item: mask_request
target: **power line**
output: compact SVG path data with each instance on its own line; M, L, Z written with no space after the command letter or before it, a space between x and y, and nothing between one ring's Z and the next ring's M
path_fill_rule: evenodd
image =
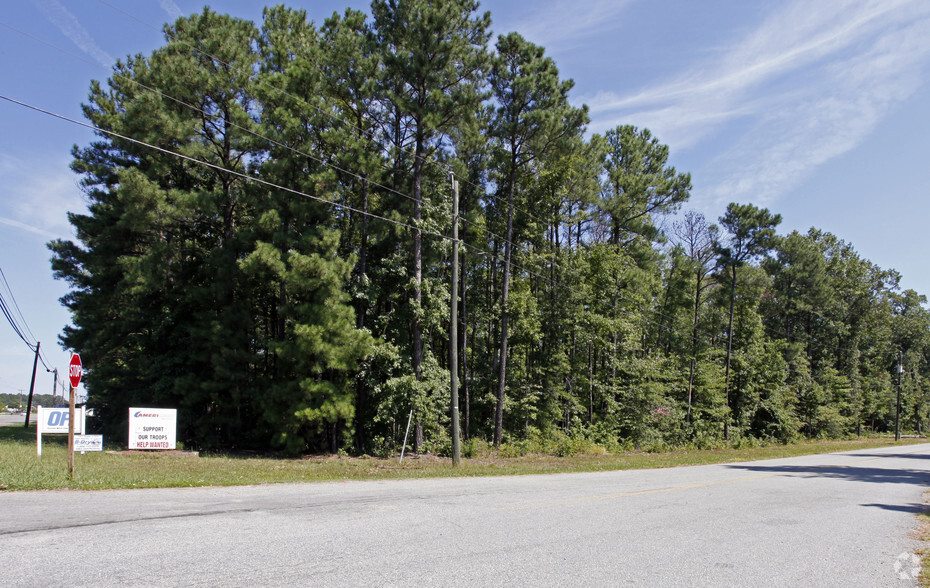
M258 183L350 211L410 229L418 230L412 225L356 209L347 205L331 201L304 193L297 190L232 170L178 153L86 123L19 101L4 95L0 95L1 99L52 117L134 143L170 155L201 165L240 177L246 180ZM587 294L531 270L518 264L511 262L511 266L534 276L548 281L553 284L582 296L587 296ZM681 333L661 323L640 316L639 319L659 327ZM447 240L452 240L444 235L423 229L419 229L425 234ZM632 312L620 310L626 315ZM692 335L682 335L692 339ZM477 248L468 246L473 249L478 250Z
M280 147L287 149L305 157L309 157L324 165L353 177L367 181L372 185L435 210L435 206L424 200L417 201L414 197L387 186L380 184L351 171L346 170L306 152L300 151L230 122L231 126L234 126L257 137L271 142ZM248 78L263 85L314 110L336 122L346 125L358 132L359 137L363 137L367 141L381 147L373 138L369 137L362 128L316 105L309 103L303 98L276 86L263 79L258 79L257 74L253 73ZM97 0L102 4L149 28L163 32L170 40L183 45L196 52L213 60L226 67L230 67L229 63L210 53L150 24L135 16L103 0ZM209 116L211 116L200 109L147 86L135 80L119 74L114 74L171 100ZM383 163L378 163L379 167L388 172L397 171ZM424 158L425 163L434 164L434 161ZM411 150L400 148L409 154ZM95 66L102 67L99 63L94 63ZM88 63L92 62L81 59Z
M418 228L411 225L355 209L349 206L344 205L321 198L314 197L308 194L269 182L212 164L176 153L127 137L70 119L6 97L0 96L9 101L64 120L93 129L100 132L129 141L179 157L197 163L235 175L245 178L247 180L254 181L325 203L333 204L335 206L374 218L416 230ZM312 158L331 168L351 176L362 179L359 175L331 164L308 153L305 153L251 131L233 123L232 125L281 147L289 150L301 155ZM512 266L525 273L545 280L549 282L553 285L583 296L588 296L589 294L575 289L567 285L554 280L551 277L540 274L518 264L511 262ZM156 89L147 86L135 80L119 74L114 75L123 78L163 97L174 101L196 111L206 114L203 110L172 97ZM4 314L19 336L28 345L33 348L23 332L16 324L15 317L11 312L5 301L0 298L0 303L2 303ZM13 305L19 315L25 328L25 332L32 336L33 341L36 338L29 328L10 289L10 294ZM495 237L504 242L510 243L512 247L516 247L515 243L510 242L486 228L476 225L478 224L465 220L477 229ZM292 95L283 90L276 88L275 89L300 101L317 110L330 116L335 120L341 120L336 116L308 103L302 99ZM392 192L409 199L414 200L411 196L402 193L385 186L383 186L371 181L372 185ZM673 332L682 333L662 323L655 322L640 316L640 319ZM438 162L430 159L425 161L429 164L438 166L442 169L451 169ZM655 311L642 308L640 312L651 312L657 315L672 320L672 318ZM450 239L447 236L429 231L424 231L428 234L444 239ZM519 211L531 217L542 221L543 220L528 212L519 209L515 207L515 210ZM493 198L499 202L503 202L503 200L491 194L484 193L485 196ZM461 180L478 188L479 186L467 180ZM40 355L43 364L48 369L44 356ZM360 135L365 136L364 130L359 127L354 127L363 133ZM420 203L429 206L428 202L424 201ZM687 335L688 338L695 338L691 335ZM351 124L343 120L342 120L344 124ZM625 312L632 314L631 310ZM9 285L7 282L7 288L9 291ZM3 279L6 284L5 275ZM471 247L470 248L477 250L477 248Z
M42 351L40 351L39 354L39 359L42 364L45 368L47 372L50 372L58 368L53 368L49 367L48 362L48 360L44 355Z
M35 346L25 336L21 328L17 323L1 293L0 294L0 310L7 320L19 338L33 351L35 351Z
M128 137L71 119L12 99L4 96L0 96L9 101L58 118L148 147L172 155L244 178L326 203L374 218L416 230L417 227L353 208L353 207L313 196L200 160L192 158ZM374 186L417 202L413 197L386 186L379 184L350 171L330 163L312 154L301 151L255 132L231 121L230 125L273 144L314 160L323 165L350 176L367 181ZM271 88L314 109L336 121L346 124L359 131L359 135L369 140L374 141L363 129L284 90L270 85ZM113 73L114 77L122 78L162 97L168 99L211 118L215 118L204 110L119 73ZM92 62L8 25L3 24L8 28L87 63ZM463 217L464 222L513 247L517 246L496 233ZM169 38L194 50L222 64L227 64L223 60L167 33ZM104 1L100 0L101 3L146 26L151 26L127 12ZM512 266L531 275L551 281L549 277L543 276L512 262ZM549 222L515 206L515 211L544 223ZM430 159L423 159L426 163L437 166L446 171L451 171L450 167ZM483 193L499 203L510 204L494 194ZM643 318L644 320L660 327L670 329L667 325ZM436 232L424 231L425 233L445 239L449 238ZM553 283L553 284L581 294L567 285ZM420 204L433 208L429 202L419 200ZM481 187L468 180L461 180L477 188ZM93 61L94 66L100 65Z
M79 121L12 98L5 95L0 94L0 99L55 118L145 147L169 155L250 181L343 209L410 229L420 231L425 234L448 240L447 236L406 223L357 209L348 205L315 196L240 172L212 163L201 160L176 152L90 124Z
M302 151L244 127L232 121L223 121L257 138L263 139L276 146L281 147L294 153L314 160L323 165L352 177L368 182L372 186L379 188L417 203L414 197L364 177L357 173L345 169L308 152ZM112 77L124 80L212 119L217 121L219 117L210 114L202 109L123 74L111 72ZM104 69L99 63L88 59L0 21L2 26L90 65ZM461 215L462 221L489 235L507 243L507 240ZM274 89L342 122L339 118L281 89L275 87ZM176 41L216 60L222 64L226 64L221 60L185 42L172 38ZM143 22L120 9L109 4L103 0L98 1L140 22ZM418 203L434 211L438 208L422 199ZM501 202L499 197L485 193L489 197ZM424 159L428 164L439 163L432 160ZM465 180L469 184L478 187L475 183ZM393 171L383 164L384 170ZM451 170L447 165L441 169ZM531 216L520 209L515 210Z
M418 202L414 197L370 179L350 170L344 168L309 152L300 150L245 127L233 121L222 120L223 122L252 136L263 140L301 156L309 158L324 166L344 174L366 182L372 186L414 202ZM219 116L211 114L200 108L168 94L158 89L147 85L129 76L112 71L112 77L121 79L138 86L161 97L176 103L215 121L220 120ZM106 70L107 69L96 62L83 57L7 24L0 22L5 27L11 30L90 65ZM289 96L321 112L325 112L300 98L292 95L283 90L278 90ZM434 211L438 209L429 202L421 199L419 204ZM204 53L224 65L223 61ZM381 165L384 169L389 170L387 166ZM177 42L190 46L182 41Z
M24 316L15 299L12 289L9 284L1 267L0 269L0 277L11 299L19 317L19 321L17 321L11 310L9 305L3 297L3 293L0 291L0 309L17 335L27 346L33 353L37 353L39 360L47 371L52 371L48 364L48 360L44 356L40 350L37 338L31 330ZM32 339L26 337L27 332Z
M16 300L12 290L3 272L2 268L0 268L0 275L14 305L22 324L25 328L25 330L31 337L34 342L37 339L30 329Z
M126 136L58 114L24 102L19 101L4 95L0 95L1 99L55 118L134 143L185 160L240 177L246 180L255 182L340 208L410 229L418 230L412 225L356 209L349 206L317 197L280 185L181 154ZM511 266L527 275L542 279L555 286L583 297L590 295L512 261ZM686 338L698 340L694 335L684 333L668 325L644 317L640 314L634 317L644 322L680 335ZM33 351L37 350L25 337L16 323L5 302L0 296L0 305L14 330ZM449 237L436 232L420 229L425 234L451 241ZM491 256L490 252L471 245L462 245L486 256ZM477 228L497 237L502 238L488 230L470 223ZM621 314L633 315L633 312L625 309L618 309ZM51 369L40 353L40 358L47 371Z
M360 175L325 161L321 158L309 153L301 151L230 121L229 125L300 155L311 158L323 165L350 176L367 181L373 186L387 191L416 202L414 197L365 178ZM144 89L208 117L217 118L202 109L167 94L156 88L151 87L132 78L118 73L112 73L113 77L123 79ZM98 63L66 50L5 23L0 23L11 30L88 64L103 68ZM274 89L317 110L339 122L347 122L327 112L284 90L275 87ZM462 221L505 243L510 242L502 236L495 233L462 216ZM215 60L222 64L226 62L168 34L171 39ZM134 20L148 26L148 24L125 11L102 0L98 0L104 4ZM432 160L424 159L427 163L439 165L442 170L451 171L450 167L444 166ZM421 199L420 204L436 211L435 205ZM515 210L542 221L544 221L516 207ZM491 194L484 194L500 202L503 200ZM472 182L463 180L474 187L480 187ZM360 127L355 126L356 130L363 131Z
M368 182L373 186L417 202L415 198L396 190L365 178L360 175L325 161L321 158L312 154L301 151L239 125L234 122L229 122L230 126L237 128L256 137L268 141L273 144L314 160L323 165L345 174ZM77 124L129 140L171 154L197 162L247 178L252 178L262 183L267 182L226 169L162 149L152 145L100 129L35 107L30 107L36 110L68 121ZM208 117L217 118L202 109L140 82L130 77L117 73L113 73L114 77L121 78L142 88ZM351 124L329 112L307 102L303 99L290 93L285 90L272 86L273 89L310 107L324 114L334 120L352 126ZM13 27L3 24L8 28L92 65L102 67L98 63L90 61ZM486 228L464 217L461 217L464 222L504 243L508 243L516 249L516 244ZM393 221L370 213L366 213L347 206L323 199L316 198L303 193L299 193L304 196L333 204L361 214L367 214L372 217L408 227L413 229L410 225ZM169 38L222 64L228 65L225 61L186 42L166 33ZM104 0L98 0L103 4L146 26L151 26L127 12L108 3ZM549 224L550 220L543 219L517 207L513 207L515 211L541 222ZM427 163L436 165L442 170L451 171L450 167L430 159L423 159ZM502 199L485 191L484 195L489 197L500 203L510 205ZM421 199L419 203L435 210L435 207L428 202ZM352 127L364 136L364 130L357 126ZM462 181L479 189L479 186L467 180ZM29 107L29 105L11 100L10 101ZM281 186L276 186L282 189L297 192ZM446 237L437 233L431 233L435 236ZM511 265L520 269L525 269L512 263Z
M0 293L0 304L3 308L3 312L14 329L20 337L31 348L35 351L35 342L36 338L29 328L17 303L11 288L9 285L1 268L0 269L0 276L3 280L3 282L17 312L19 317L19 321L17 321L10 308L8 303L2 297L2 293ZM26 332L30 335L31 339L27 339Z
M303 98L271 84L261 78L257 82L263 84L285 96L299 102L334 120L358 132L358 136L379 147L383 147L360 126L308 102ZM102 4L151 29L165 34L169 39L183 45L229 68L229 63L163 30L104 0L97 0ZM453 169L449 166L424 156L423 161L428 165L435 166L446 174L453 173ZM519 212L539 222L549 222L527 211L515 206L514 210ZM510 205L504 199L492 193L484 193L487 197L503 204ZM411 148L400 145L394 146L410 155L416 155ZM464 178L459 181L481 190L480 186L469 180ZM317 63L308 60L321 74L326 74ZM396 170L385 164L378 164L385 170L391 172ZM249 79L255 79L256 74L251 74ZM414 198L404 195L408 198Z

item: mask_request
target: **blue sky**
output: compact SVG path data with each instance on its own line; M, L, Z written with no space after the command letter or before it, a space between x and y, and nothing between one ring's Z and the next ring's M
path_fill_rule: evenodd
M565 77L576 81L572 101L591 107L591 132L602 132L621 123L649 128L671 151L671 164L692 174L693 196L687 205L716 220L729 202L751 202L783 215L782 233L816 226L852 243L864 258L903 274L902 286L930 295L930 260L926 253L926 223L930 215L930 176L926 160L930 155L930 3L923 0L854 1L734 0L593 0L521 2L500 0L481 3L492 15L494 33L516 31L547 49ZM70 318L58 301L67 288L52 278L45 243L54 238L72 238L65 211L82 211L85 203L68 168L72 144L86 145L93 137L87 130L0 100L0 265L34 340L41 341L46 363L65 372L69 354L57 345L57 335ZM149 52L161 44L160 23L202 9L202 3L179 0L119 0L68 2L61 0L12 0L0 15L0 94L78 119L91 79L104 80L116 57ZM33 354L4 321L0 325L0 393L28 390ZM309 0L290 4L307 10L316 22L348 6L366 10L369 2ZM212 9L260 21L258 2L215 0ZM37 391L50 393L53 382L40 363Z

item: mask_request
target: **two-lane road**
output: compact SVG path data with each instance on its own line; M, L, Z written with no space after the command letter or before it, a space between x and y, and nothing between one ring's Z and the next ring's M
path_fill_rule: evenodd
M911 554L919 545L909 534L916 526L923 493L930 485L930 444L746 463L653 470L543 476L337 483L226 488L0 494L0 586L247 585L398 585L913 586Z

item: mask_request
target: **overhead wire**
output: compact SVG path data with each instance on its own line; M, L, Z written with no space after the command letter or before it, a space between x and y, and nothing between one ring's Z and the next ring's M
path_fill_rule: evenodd
M33 351L35 351L35 345L28 340L22 329L15 320L15 317L10 310L1 292L0 294L0 309L18 337Z
M429 202L422 199L418 201L415 197L365 177L359 174L328 161L307 151L303 151L283 143L240 125L236 122L223 120L225 124L238 129L256 138L262 139L278 147L285 149L303 157L309 158L324 166L344 174L366 182L370 185L414 202L434 211L438 209ZM198 106L186 102L128 76L111 70L110 75L115 78L122 79L166 99L174 102L215 121L221 120L219 116L213 115ZM105 69L101 64L64 49L10 25L0 22L2 26L88 64ZM291 97L310 105L298 97L288 94ZM222 63L226 63L221 60L211 57Z
M362 127L314 104L309 103L303 98L276 86L269 84L263 80L256 80L260 83L264 83L272 89L317 111L335 121L347 126L357 132L359 137L363 137L372 144L382 147L374 138L369 136ZM151 29L165 34L168 38L185 46L227 67L231 64L177 37L158 27L104 0L97 0L102 4ZM423 163L439 168L446 175L454 172L452 167L430 158L423 156ZM539 222L546 222L545 220L516 206L515 210ZM486 196L502 204L509 205L504 199L492 193L486 193ZM395 146L409 155L416 155L412 148L399 145ZM482 188L466 178L458 180L479 189ZM386 164L378 164L385 170L391 172L396 171ZM321 74L326 74L317 63L310 62ZM251 79L257 74L252 74Z
M26 331L31 337L33 341L37 340L34 334L29 327L28 323L25 319L21 310L19 307L12 290L1 267L0 269L0 277L2 277L3 282L16 310L19 317Z
M272 89L313 109L335 121L342 123L357 131L359 136L375 143L374 139L368 136L363 128L313 104L285 90L269 84ZM309 157L336 170L359 179L364 179L358 174L342 169L308 153L300 151L233 123L231 125L262 139L301 155ZM114 74L148 90L208 116L203 110L121 74ZM170 39L183 45L221 64L229 66L227 62L165 31L161 31ZM462 221L494 238L515 248L515 244L504 237L460 215ZM160 29L122 9L115 6L104 0L97 0L102 4L154 30ZM399 195L431 208L427 201L423 200L418 201L413 197L386 186L366 179L371 185ZM455 173L451 167L429 158L423 158L424 163L436 166L447 173ZM542 223L551 222L515 206L513 210ZM509 202L491 193L483 193L498 202L510 206ZM466 179L459 179L459 181L480 189L478 185ZM325 74L319 66L314 63L319 72ZM662 323L651 321L655 324L666 328ZM387 166L383 165L384 170L392 171ZM408 147L407 154L413 154Z
M0 269L0 276L13 303L13 306L19 314L22 325L17 319L10 305L6 300L2 291L0 291L0 311L5 317L15 333L27 346L31 350L35 352L37 348L34 336L29 329L16 302L11 288L1 268Z
M271 182L214 164L165 149L121 134L70 118L12 98L4 95L0 95L4 100L65 121L162 152L195 163L240 177L248 181L252 181L340 208L411 229L446 240L451 240L451 237L378 215L368 212L337 202L314 196ZM564 284L553 282L549 277L544 276L516 263L511 262L511 266L527 273L551 282L555 285L565 288L577 294L582 293ZM693 336L684 334L662 323L641 317L644 321L664 329L672 330L688 338ZM507 243L506 239L487 230L488 234L493 234ZM627 310L624 314L632 314Z
M333 201L317 197L220 166L168 150L51 112L5 96L0 97L9 101L45 114L172 155L247 179L322 202L360 214L416 230L444 239L451 239L446 236ZM415 198L392 188L367 179L358 174L330 163L315 155L301 151L230 121L230 125L273 144L314 160L343 174L368 181L371 185L416 202ZM204 110L122 74L112 72L113 76L126 80L160 96L206 116L212 116ZM275 90L312 108L336 121L351 126L362 136L374 142L361 128L283 89L271 86ZM102 67L97 62L93 62L4 23L0 23L14 31L87 63ZM514 243L461 215L461 220L472 227L516 248ZM166 36L222 64L227 62L203 50L173 36L166 32ZM103 0L98 0L103 4L146 26L152 26L129 13ZM537 273L511 261L511 267L551 282L551 278ZM688 338L694 338L664 324L642 317L643 320L664 329L671 330ZM424 162L437 166L444 171L451 172L451 167L431 159L424 158ZM515 211L541 222L551 222L514 206ZM579 292L564 284L553 282L553 284L575 292ZM493 194L484 194L503 204L503 199ZM459 180L477 188L480 187L466 179ZM420 204L431 207L427 201L419 200ZM647 312L659 313L646 309L641 309Z
M321 158L312 154L301 151L230 121L230 125L261 139L268 141L275 145L289 150L297 154L313 159L323 165L350 176L368 181L370 185L374 186L416 202L415 198L392 188L364 178L360 175L325 161ZM202 109L129 77L115 72L110 72L113 76L137 85L142 88L208 117L213 116ZM99 63L89 60L5 23L0 23L11 30L91 65L102 67ZM462 216L461 220L466 223L504 243L510 243L506 238ZM326 114L335 120L345 123L346 121L305 101L301 98L281 89L275 88L284 94ZM169 34L170 38L222 64L226 62L186 42L175 38ZM127 12L103 0L98 0L103 4L147 26L148 24ZM451 172L451 167L442 165L430 159L423 159L428 163L436 163L444 170ZM426 201L421 200L420 204L435 210L433 206ZM500 202L501 198L486 193ZM360 127L354 126L357 131L364 132ZM514 209L523 214L530 214L518 209ZM471 182L465 181L473 186L478 187Z
M48 370L48 361L41 352L39 343L31 329L16 301L15 296L2 268L0 268L0 277L13 305L12 309L5 298L2 291L0 291L0 310L11 326L14 332L37 357L44 367ZM16 314L12 313L15 307ZM17 314L19 318L17 321Z
M250 181L349 211L427 234L444 239L452 239L444 235L406 223L361 210L345 204L309 194L213 163L205 161L160 147L125 135L68 117L16 99L0 94L0 99L49 116L148 148L169 155Z
M307 194L303 192L217 165L150 144L146 142L86 123L65 116L0 94L0 99L61 120L139 145L197 164L217 170L280 190L354 212L393 224L416 230L417 228L412 225L356 209L347 205ZM585 294L567 285L553 281L548 277L538 273L512 261L511 266L530 275L544 279L560 287L581 295ZM449 236L423 229L418 229L424 234L433 236L445 240L452 240ZM640 316L641 320L665 329L671 329L666 325ZM469 247L478 250L473 245ZM625 314L632 314L627 311Z
M241 177L247 181L251 181L376 219L415 230L446 240L452 240L448 236L375 214L333 201L318 197L226 168L164 149L133 138L75 120L5 96L0 95L5 100L50 116L75 124L192 162ZM426 199L417 201L414 197L345 169L312 154L299 150L231 122L232 126L287 150L312 159L327 167L351 177L368 181L372 186L418 203L428 208L436 210ZM283 89L267 84L272 88L341 123L349 126L358 131L359 136L380 146L364 129ZM35 339L10 291L13 305L23 322L26 332L19 328L7 303L0 296L0 306L17 335L35 352L36 348L26 337L26 333ZM510 265L525 274L544 280L552 285L582 296L589 295L511 260ZM211 116L203 110L122 74L113 74L156 94L207 116ZM516 249L516 244L487 228L462 216L461 220L474 228ZM676 333L686 338L698 340L693 334L685 333L664 323L651 320L639 314L638 319L662 329ZM1 23L8 28L88 63L98 64L71 53L8 25ZM424 163L436 166L447 172L452 172L452 167L430 158L424 158ZM514 211L544 223L551 222L515 206ZM104 4L143 24L147 23L105 1L99 0ZM640 313L648 312L669 320L675 319L656 310L640 309ZM464 243L465 247L489 257L490 252ZM174 39L222 63L223 61L189 44ZM497 195L485 192L484 196L509 205ZM468 179L460 178L459 181L477 188L482 188ZM51 371L43 354L39 353L43 365ZM384 169L392 171L387 165L381 165ZM410 153L410 148L398 147ZM620 311L626 314L635 314L630 311Z
M415 202L422 206L435 210L435 206L423 199L418 200L413 196L363 177L359 174L340 168L313 155L280 143L263 135L257 134L234 123L229 123L257 137L270 141L276 145L313 159L336 170L359 179L363 179L372 185ZM275 91L312 109L336 122L346 125L358 132L358 136L380 148L382 146L368 135L363 128L340 117L329 111L307 101L303 98L269 83L263 79L258 79L257 74L253 73L248 78L258 83L265 85ZM165 34L170 40L185 46L194 51L217 62L226 67L230 67L230 63L155 26L104 0L98 0L99 2L147 27ZM125 76L119 76L190 108L203 112L197 108ZM379 167L389 172L395 172L394 168L384 163L378 163ZM436 162L424 157L424 163L431 164ZM411 150L400 148L409 154Z

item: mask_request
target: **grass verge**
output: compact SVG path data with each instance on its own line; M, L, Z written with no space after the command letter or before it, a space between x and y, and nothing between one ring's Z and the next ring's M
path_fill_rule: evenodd
M915 534L916 538L923 543L924 547L916 551L917 556L921 559L921 565L918 577L918 585L924 588L930 588L930 490L924 496L924 500L925 510L917 515L918 525Z
M822 441L739 449L685 450L662 453L628 453L557 457L550 455L531 455L506 458L493 450L477 458L463 459L460 467L454 468L450 459L431 456L409 456L399 465L397 459L355 458L332 456L280 459L221 455L193 457L170 453L99 453L75 454L75 479L69 480L67 474L67 450L64 436L43 436L43 456L36 456L35 429L16 426L0 427L0 490L11 491L65 489L88 490L135 488L248 485L253 484L323 481L538 474L657 468L757 460L880 447L894 445L894 439L876 438L839 441ZM903 440L901 444L927 442L923 439Z

